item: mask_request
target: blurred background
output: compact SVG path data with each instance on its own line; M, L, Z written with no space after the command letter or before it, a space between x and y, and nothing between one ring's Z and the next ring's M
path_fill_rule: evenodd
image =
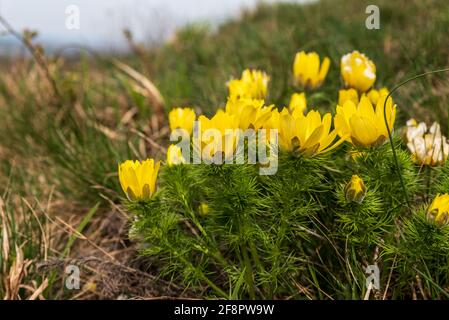
M101 0L94 1L88 0L43 0L33 3L28 0L0 0L0 12L17 30L26 28L39 31L40 35L39 40L44 44L46 49L50 51L64 44L73 43L89 46L98 50L107 50L122 51L127 49L126 42L123 36L123 29L129 29L138 41L143 41L149 44L158 44L172 36L177 28L193 22L200 22L216 27L230 17L236 17L244 10L254 9L261 0L230 0L226 1L188 0ZM80 28L70 30L65 25L68 14L65 9L71 6L79 7L80 17ZM0 54L14 54L18 49L17 42L8 37L4 37L0 42ZM288 0L283 2L301 3L315 1L313 0ZM279 0L264 0L263 3L270 3L279 2Z

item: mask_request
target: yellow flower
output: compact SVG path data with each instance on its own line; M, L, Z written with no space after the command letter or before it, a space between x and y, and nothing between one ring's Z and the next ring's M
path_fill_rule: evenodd
M293 69L293 73L295 80L297 84L303 87L308 87L313 89L319 87L324 80L328 72L330 65L330 60L327 56L323 60L320 68L320 59L319 55L315 52L306 53L303 51L297 53L294 60Z
M385 87L378 90L374 89L372 89L370 90L367 95L373 105L377 104L377 103L382 96L386 96L389 94L389 90Z
M354 104L358 104L359 102L359 98L358 93L355 89L351 88L346 90L344 89L339 91L338 105L344 105L345 102L349 100L353 102Z
M170 145L167 151L167 163L169 166L181 164L185 164L186 162L185 158L183 157L181 148L176 145L172 145L174 144Z
M284 107L280 113L277 107L273 107L270 111L270 116L265 122L261 128L265 129L265 135L262 131L259 136L259 138L264 141L269 142L270 142L272 137L271 138L270 131L271 129L280 131L279 130L280 124L280 120L281 116L286 114L290 114L289 110L288 109Z
M198 119L200 127L202 148L202 156L205 156L207 160L213 160L213 159L217 152L222 153L226 159L233 154L237 145L238 134L234 130L239 128L239 119L234 115L227 113L220 109L214 116L210 119L202 115ZM207 148L205 153L204 150L205 146Z
M271 109L275 106L264 107L264 100L248 99L243 99L229 98L225 109L227 114L233 115L237 118L238 122L239 128L245 130L251 128L256 130L262 127L265 123L271 116Z
M337 105L337 113L334 120L335 126L341 137L346 137L347 141L351 142L353 145L362 147L377 146L383 143L389 135L384 120L384 102L386 97L381 98L374 109L369 99L363 94L358 106L351 101L346 101L343 106ZM388 100L386 110L388 125L392 131L396 114L396 107L389 98Z
M298 114L296 117L289 113L280 114L279 125L279 142L281 147L285 150L299 152L309 156L311 156L329 151L336 147L343 142L343 139L335 143L334 142L338 132L334 130L331 131L332 117L330 113L325 114L322 119L319 111L311 110L306 115L302 114Z
M449 194L446 193L442 195L437 195L432 202L427 212L427 217L435 222L440 225L447 225L449 221Z
M306 96L305 93L294 93L291 97L290 103L289 106L290 111L294 111L302 113L306 110L307 106Z
M192 133L194 122L196 118L196 114L192 108L175 108L170 111L169 116L169 120L170 128L172 131L179 128L182 129L186 130L189 134L190 135Z
M344 189L345 197L348 202L354 202L361 203L365 197L367 190L362 179L357 175L353 175L351 179L346 185Z
M429 166L443 165L447 160L449 153L449 144L447 138L441 134L441 130L440 125L435 121L428 131L425 122L417 123L415 119L410 119L407 123L406 135L408 148L412 154L413 161L420 165L431 165Z
M353 88L361 92L365 92L372 87L376 79L376 67L374 63L368 58L363 54L357 51L354 51L345 55L341 58L341 74L345 83L346 87Z
M156 192L156 181L160 165L159 161L155 164L154 159L148 159L142 162L138 161L132 161L128 160L119 165L118 169L119 173L119 180L122 188L129 200L148 199Z
M242 98L253 99L263 99L266 97L268 84L270 79L264 71L246 69L244 70L240 79L235 79L228 82L229 97L238 99Z
M92 281L88 281L90 282L86 282L83 286L82 290L87 292L89 291L95 293L97 290L97 283L96 283Z

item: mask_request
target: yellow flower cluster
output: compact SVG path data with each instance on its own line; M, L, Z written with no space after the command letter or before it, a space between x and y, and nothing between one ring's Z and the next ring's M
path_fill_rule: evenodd
M342 57L341 62L341 74L345 83L348 88L339 92L335 118L329 113L322 114L316 110L307 110L307 101L305 93L294 93L291 97L289 106L281 109L273 105L266 105L267 88L270 79L265 72L257 70L244 70L240 79L235 79L228 82L229 95L225 106L209 118L203 115L197 117L193 108L175 108L169 112L169 124L171 130L182 129L190 136L193 131L195 121L197 118L201 137L202 157L211 160L218 154L226 158L233 154L237 146L239 130L277 129L279 147L284 151L298 153L309 158L332 150L346 140L358 147L370 147L380 145L389 136L384 121L384 103L388 93L386 87L376 91L372 87L376 78L376 69L374 63L361 53L355 51ZM149 198L156 191L156 180L159 164L150 159L143 162L126 161L119 166L119 176L122 188L130 200ZM330 68L330 59L326 57L321 62L318 54L314 52L306 53L302 51L296 54L293 65L293 73L295 82L302 87L313 89L322 85ZM184 164L191 159L184 159L181 148L172 144L168 149L166 162L170 166ZM387 102L386 114L390 130L392 130L396 114L396 107L390 98Z

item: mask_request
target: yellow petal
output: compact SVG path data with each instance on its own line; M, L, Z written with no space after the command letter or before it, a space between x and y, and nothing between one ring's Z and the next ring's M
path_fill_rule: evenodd
M320 84L322 82L323 82L328 72L330 65L330 59L327 57L325 57L321 65L320 71L318 76Z

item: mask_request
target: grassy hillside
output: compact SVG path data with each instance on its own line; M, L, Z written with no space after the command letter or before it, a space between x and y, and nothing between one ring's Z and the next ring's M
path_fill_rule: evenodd
M375 1L381 11L381 30L369 30L365 28L365 9L370 1L331 1L308 5L282 4L274 6L260 6L256 12L244 13L241 20L227 22L214 33L203 25L193 25L179 32L175 39L152 54L148 60L149 72L170 105L195 105L207 112L222 104L226 97L226 88L222 85L232 77L239 77L242 69L249 67L265 69L272 78L269 100L279 105L288 103L289 93L292 76L291 71L294 54L299 50L316 51L331 58L332 63L328 80L322 89L330 100L323 104L330 109L337 98L335 89L341 86L339 80L339 60L342 55L355 49L365 52L378 66L378 85L391 86L412 75L448 65L448 50L445 32L449 23L449 9L446 1ZM447 114L447 83L434 79L414 84L400 91L398 98L407 111L407 117L428 108ZM437 91L437 97L426 87L429 82Z
M122 294L129 296L179 295L182 291L171 284L155 279L152 270L141 270L142 263L136 252L137 245L128 240L128 215L119 204L121 193L117 177L117 163L129 158L164 157L168 133L166 112L174 106L193 106L203 113L210 114L225 103L227 94L225 83L232 78L238 78L245 67L263 69L271 76L268 102L282 106L288 104L292 92L292 66L294 55L299 50L314 51L331 59L331 69L320 93L310 96L310 103L320 109L335 111L338 91L341 86L339 60L342 55L353 50L364 52L377 64L377 86L390 87L416 74L449 66L449 3L445 0L356 1L324 0L317 3L303 5L291 4L261 5L253 12L244 12L240 18L225 23L215 30L203 24L193 24L182 29L167 43L155 49L146 49L145 44L133 44L134 52L126 57L99 56L90 51L83 53L78 61L67 61L63 57L43 55L38 45L24 35L34 54L34 59L15 58L4 60L0 68L0 232L5 240L0 255L0 297L40 297L115 298ZM449 80L447 75L423 78L400 89L394 98L400 108L398 125L411 117L424 121L438 120L448 132ZM63 289L61 265L69 259L84 259L94 257L82 283L89 284L80 292L74 293ZM365 25L367 4L376 4L380 7L381 30L366 30ZM19 269L29 271L10 283L12 273ZM146 79L153 83L162 96L158 97ZM33 289L19 289L19 284L29 284ZM151 279L137 284L135 279ZM141 74L131 73L129 66ZM110 282L111 275L117 279L114 283ZM44 266L36 264L45 260Z

